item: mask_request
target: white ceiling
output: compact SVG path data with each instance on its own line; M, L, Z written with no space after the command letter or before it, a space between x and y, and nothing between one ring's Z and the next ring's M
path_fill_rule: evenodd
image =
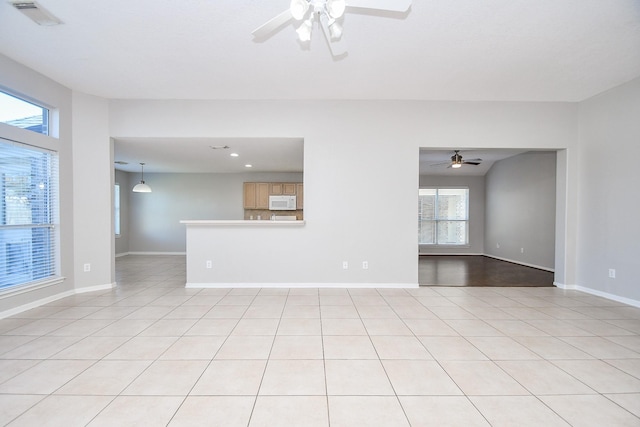
M38 0L40 4L63 21L63 26L39 27L5 1L0 2L0 53L30 67L75 90L112 99L376 99L413 100L580 101L640 76L640 0L416 0L407 14L347 11L343 24L349 55L339 60L333 58L319 30L315 27L311 44L305 48L297 42L294 25L290 23L265 40L254 41L250 32L287 8L290 0L112 0L106 1ZM116 158L130 163L117 168L137 173L140 161L144 161L146 172L245 172L244 163L254 163L253 171L302 170L302 140L236 138L232 140L119 138L116 142ZM457 170L427 166L451 158L452 149L421 154L421 174L484 174L494 161L519 152L483 151L462 151L465 158L484 158L482 166L467 166ZM238 159L230 159L226 150L211 150L208 145L226 145L243 152Z
M36 25L5 1L0 2L0 52L73 89L108 98L169 99L407 99L456 100L579 101L640 76L640 0L415 0L408 14L346 13L344 20L344 36L350 50L346 58L334 61L319 31L315 29L309 49L300 48L293 25L288 25L265 41L255 42L250 32L288 7L290 0L111 0L107 1L39 0L41 4L65 23L61 26L45 27Z
M127 165L115 164L116 169L131 172L141 172L140 162L145 162L144 172L185 173L233 173L256 172L303 172L303 140L299 138L119 138L115 139L114 158L116 162L127 162ZM231 157L230 153L236 153L239 157ZM244 167L251 163L251 168ZM218 148L226 146L230 148Z

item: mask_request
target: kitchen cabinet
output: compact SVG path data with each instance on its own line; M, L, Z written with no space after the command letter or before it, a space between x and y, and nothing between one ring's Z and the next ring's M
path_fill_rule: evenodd
M244 209L269 210L269 195L296 195L296 209L303 210L303 183L296 183L282 182L274 183L252 182L245 182L243 185L243 203Z
M296 209L299 210L303 210L303 184L301 183L297 183L296 186Z
M243 185L243 201L244 209L256 209L256 183L246 182Z
M270 183L270 195L283 195L283 183Z
M263 183L245 182L243 185L243 201L244 209L268 209L269 203L269 192L270 188L269 183Z
M269 183L256 183L256 209L269 209Z

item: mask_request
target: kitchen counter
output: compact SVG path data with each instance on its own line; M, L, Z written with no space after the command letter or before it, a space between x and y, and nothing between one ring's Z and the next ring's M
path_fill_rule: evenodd
M181 220L180 223L189 226L224 227L229 226L250 227L265 226L269 227L278 226L284 226L293 227L306 225L304 220Z

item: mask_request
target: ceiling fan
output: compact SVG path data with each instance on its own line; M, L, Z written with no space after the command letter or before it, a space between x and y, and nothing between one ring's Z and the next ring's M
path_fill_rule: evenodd
M459 154L460 150L454 150L454 154L451 158L451 162L445 162L432 164L429 166L439 166L448 165L447 168L459 168L463 165L472 165L476 166L481 164L482 159L478 158L466 160L464 160L461 154Z
M290 7L262 25L252 32L255 40L264 40L293 20L300 23L297 27L296 32L300 41L304 43L310 41L314 22L318 23L322 30L329 46L333 57L340 57L346 55L347 51L342 35L342 27L340 22L345 12L351 10L377 10L395 12L406 12L411 5L411 0L291 0Z

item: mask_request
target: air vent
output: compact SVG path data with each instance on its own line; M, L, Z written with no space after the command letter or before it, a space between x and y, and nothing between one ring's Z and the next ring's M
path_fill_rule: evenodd
M125 161L116 161L113 163L120 165L126 165L129 163Z
M39 25L46 26L51 26L58 25L63 22L60 20L41 6L35 2L13 2L12 4L14 7Z
M15 7L20 10L27 9L38 9L38 7L32 2L27 2L25 3L13 3L14 7Z

